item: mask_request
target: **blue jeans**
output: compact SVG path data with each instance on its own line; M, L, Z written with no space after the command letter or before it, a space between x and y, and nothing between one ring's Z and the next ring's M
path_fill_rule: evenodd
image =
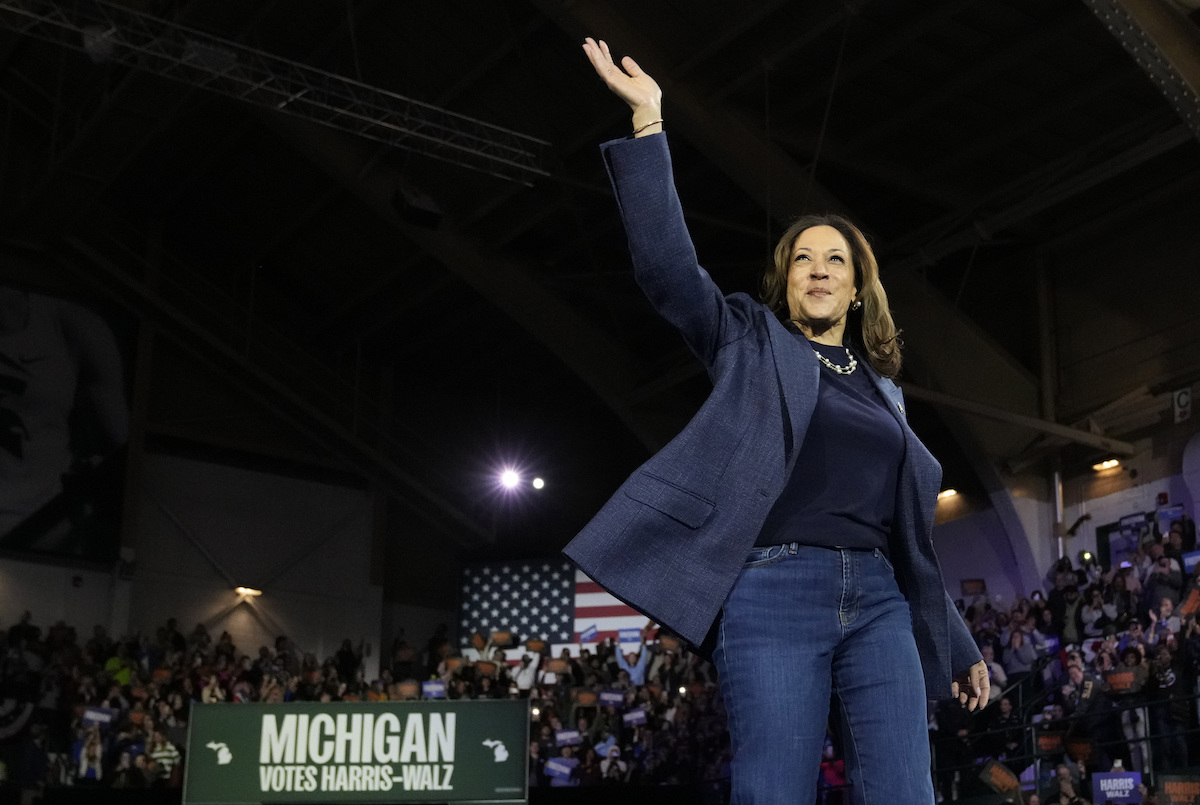
M840 720L850 799L856 805L930 805L933 800L923 675L912 631L910 608L899 589L891 566L882 551L824 548L794 544L752 550L724 607L714 656L728 715L733 750L732 805L772 803L803 805L814 802L832 695L833 711Z

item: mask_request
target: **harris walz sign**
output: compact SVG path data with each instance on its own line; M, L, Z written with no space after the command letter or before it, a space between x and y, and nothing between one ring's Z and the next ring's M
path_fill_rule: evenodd
M441 701L254 704L223 703L194 706L190 723L183 797L185 805L237 805L244 803L525 802L527 794L528 701Z

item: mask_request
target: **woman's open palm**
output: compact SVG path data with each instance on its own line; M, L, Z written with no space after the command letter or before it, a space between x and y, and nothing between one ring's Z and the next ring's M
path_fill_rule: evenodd
M585 40L583 48L597 73L610 89L615 94L627 103L634 111L651 108L656 109L661 108L662 90L654 79L642 70L638 64L629 56L623 57L620 67L615 63L608 46L604 40L597 41L588 36Z

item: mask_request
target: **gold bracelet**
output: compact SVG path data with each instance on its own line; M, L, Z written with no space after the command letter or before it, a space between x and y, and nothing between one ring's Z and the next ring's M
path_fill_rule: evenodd
M633 133L635 136L651 126L664 123L663 118L646 124L634 130Z

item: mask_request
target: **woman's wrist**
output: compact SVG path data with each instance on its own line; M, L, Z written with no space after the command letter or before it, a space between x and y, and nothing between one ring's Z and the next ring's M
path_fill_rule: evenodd
M654 105L646 105L634 108L632 118L632 129L635 137L645 136L661 132L663 120L661 107Z

